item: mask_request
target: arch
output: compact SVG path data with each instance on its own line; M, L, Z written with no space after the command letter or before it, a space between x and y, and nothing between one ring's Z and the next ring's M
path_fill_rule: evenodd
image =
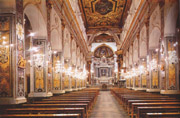
M51 31L51 40L52 50L55 51L59 51L60 53L61 49L59 48L61 43L59 39L60 39L59 36L59 34L57 30L55 29Z
M103 46L101 45L106 45L107 46L113 50L113 52L117 51L117 48L116 43L93 43L92 45L91 52L94 52L95 48L96 50L97 48Z
M32 31L34 32L36 37L48 38L47 37L47 29L46 25L47 26L44 18L43 17L43 16L40 11L35 5L31 4L30 4L26 6L24 10L24 15L25 13L28 18L32 27Z
M80 49L81 48L77 47L77 57L76 55L77 59L77 66L80 67Z
M65 25L64 34L64 38L63 36L64 42L64 58L66 59L70 59L71 57L70 47L71 45L70 46L71 42L71 38L70 33L66 26Z
M132 56L133 52L133 46L131 45L129 49L129 65L132 65L132 60L133 54Z
M61 52L62 50L62 31L61 24L61 20L54 9L55 8L52 8L51 13L51 18L50 16L51 24L51 40L52 50L55 50Z
M150 35L155 27L159 28L160 31L161 27L161 16L160 7L158 4L157 6L150 17L150 22L149 29L149 33Z
M135 64L138 60L138 40L137 37L134 41L133 46L133 61Z
M147 29L145 25L144 25L140 32L140 44L139 49L140 47L140 52L139 53L140 57L146 57L147 55Z
M103 46L105 46L111 49L113 52L114 53L116 51L114 51L112 46L110 45L104 44L100 44L102 45L99 45L95 48L94 48L93 52L99 48Z
M150 17L150 27L148 28L150 28L149 32L150 30L149 35L150 33L149 38L149 49L154 49L159 47L159 39L161 35L161 16L160 7L158 4L157 6Z
M161 34L161 30L160 32L159 28L155 27L154 28L152 31L150 35L149 42L149 49L154 49L159 47L159 42Z
M94 52L94 56L98 58L100 58L104 56L107 57L112 57L114 54L113 50L109 47L105 45L101 45L101 46L96 48Z
M72 46L72 52L71 50L72 54L72 64L75 65L76 65L76 43L74 39L72 40L72 44L71 48Z
M164 22L165 26L164 27L164 35L166 36L170 35L174 35L176 32L176 26L178 15L178 5L177 1L173 1L172 3L170 2L165 2L165 9Z
M95 37L100 35L103 34L107 34L111 36L113 36L113 37L117 44L120 44L121 43L117 35L113 32L108 30L109 31L100 31L92 35L89 40L89 45L92 43Z
M80 68L83 69L83 53L81 51L80 56Z
M130 52L126 51L126 61L125 64L127 68L129 65L129 53Z

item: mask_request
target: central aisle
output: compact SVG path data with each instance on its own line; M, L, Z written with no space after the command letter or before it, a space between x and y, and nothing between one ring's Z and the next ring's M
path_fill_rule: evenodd
M129 118L127 114L123 109L118 103L110 92L111 91L100 91L100 93L97 100L96 105L94 107L90 116L90 118Z

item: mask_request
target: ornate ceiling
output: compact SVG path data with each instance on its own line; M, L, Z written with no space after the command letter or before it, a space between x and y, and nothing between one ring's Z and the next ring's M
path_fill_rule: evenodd
M104 30L108 30L112 28L116 28L117 31L115 32L120 31L124 23L124 21L127 15L127 10L128 12L131 2L131 0L79 0L79 4L81 9L83 20L84 20L87 31L88 34L89 32L89 30L95 29Z
M105 46L102 46L98 48L94 51L94 56L98 58L105 57L112 57L113 56L113 52L109 47Z

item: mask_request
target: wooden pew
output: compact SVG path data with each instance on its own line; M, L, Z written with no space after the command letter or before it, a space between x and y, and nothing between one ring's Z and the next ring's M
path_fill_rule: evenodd
M81 114L81 118L85 118L86 117L85 114L84 108L11 108L9 109L5 109L2 114Z
M88 104L87 108L88 106L88 110L91 109L92 109L93 105L90 101L66 101L54 100L50 100L48 101L36 101L32 103L35 104Z
M160 103L132 103L131 117L132 118L137 115L137 107L147 107L160 106L180 106L180 102L164 102Z
M118 101L128 112L128 113L131 117L132 118L134 117L134 113L138 118L139 116L139 115L137 111L139 107L164 107L164 106L169 107L176 107L180 106L180 100L176 99L172 97L172 98L168 96L161 95L156 93L150 93L139 91L137 91L125 89L119 88L121 89L116 88L115 90L114 88L110 90L113 95ZM164 108L165 112L168 112L168 109L172 110L173 112L173 108L172 109L168 108L165 111L165 108ZM141 118L141 113L140 112L140 116ZM132 113L131 110L131 108L132 109ZM143 115L145 114L143 113L142 113ZM143 118L144 118L144 116L142 117ZM131 112L131 115L130 113Z
M84 110L87 117L88 115L88 110L87 106L89 105L85 104L22 104L21 108L22 107L26 108L30 107L39 108L84 108Z
M80 114L0 114L0 118L80 118Z
M154 113L161 112L159 113L172 112L180 112L180 106L165 106L161 107L163 106L159 107L160 106L156 107L139 107L137 108L138 110L137 118L145 118L146 117L146 113Z
M148 100L128 100L127 110L129 115L131 112L131 107L132 103L152 103L165 102L180 102L180 100L174 99L162 99L152 100L146 99Z
M1 108L1 111L4 111L6 108L9 113L17 113L10 116L6 115L5 117L21 117L21 114L24 113L35 113L35 114L34 116L31 116L27 115L23 117L41 117L41 116L37 116L38 113L44 114L45 113L51 114L52 115L46 117L54 117L52 113L54 113L58 114L58 117L71 117L71 118L76 117L76 116L73 116L73 115L78 113L77 117L84 117L88 117L88 110L92 107L96 100L99 93L99 89L85 89L81 91L80 91L63 94L64 95L53 96L47 99L43 99L43 101L33 100L32 98L32 103L34 104L28 104L16 105L11 108L15 108L16 109L11 109L10 110L9 106L4 106L6 107ZM64 114L65 112L65 116L61 115L63 112ZM62 113L60 115L58 113ZM66 115L67 113L68 113L68 115ZM72 114L71 116L69 114ZM19 109L16 108L18 108L19 106ZM9 109L7 109L8 107Z
M177 113L172 112L174 113L168 112L166 113L146 113L146 118L180 118L180 112L175 112Z

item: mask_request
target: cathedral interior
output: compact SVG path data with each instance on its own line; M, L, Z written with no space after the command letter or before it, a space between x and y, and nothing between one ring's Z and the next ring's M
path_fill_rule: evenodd
M180 0L0 0L0 118L99 118L180 118L180 26Z

